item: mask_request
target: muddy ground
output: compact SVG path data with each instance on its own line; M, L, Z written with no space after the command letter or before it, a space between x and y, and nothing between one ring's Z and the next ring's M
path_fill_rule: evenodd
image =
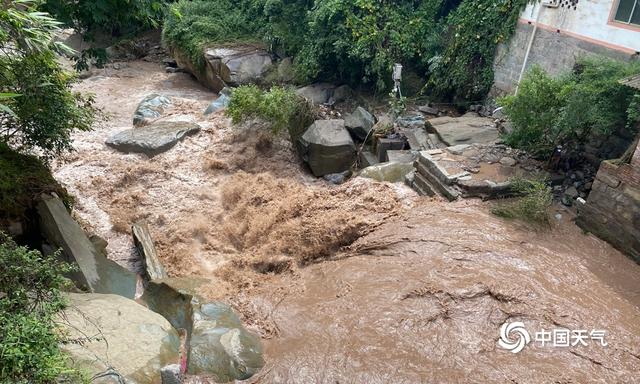
M215 96L185 74L167 74L159 64L135 61L98 71L78 85L79 90L95 93L97 102L107 117L90 132L74 135L75 152L54 165L55 175L76 198L75 214L88 231L107 239L109 257L130 268L139 269L129 230L132 221L147 220L163 263L171 276L204 277L211 280L200 289L203 295L233 304L249 328L263 336L267 365L251 382L270 383L416 383L420 382L537 383L637 382L640 369L640 267L600 240L579 230L566 212L550 231L539 231L490 215L488 203L472 200L451 203L419 197L407 187L356 179L340 186L329 185L310 176L299 163L285 137L272 138L257 121L234 128L222 113L204 117L201 113ZM133 110L141 99L154 92L174 97L176 107L164 118L198 122L204 129L167 152L150 159L142 155L124 155L103 145L108 136L131 127ZM521 320L530 332L560 328L575 330L606 330L606 348L591 340L588 346L552 347L533 342L517 355L497 347L501 324ZM206 382L207 378L193 378L193 382Z

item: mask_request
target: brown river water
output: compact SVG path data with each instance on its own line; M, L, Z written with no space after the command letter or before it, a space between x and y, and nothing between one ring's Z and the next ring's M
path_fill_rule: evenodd
M265 138L250 127L236 128L222 115L203 117L201 113L214 96L184 74L166 74L158 64L139 61L123 64L120 70L106 69L83 81L77 88L96 94L97 103L109 118L92 131L75 135L76 152L54 165L55 176L77 197L75 214L87 230L109 240L109 256L124 265L137 269L128 227L134 220L147 219L163 262L172 276L209 278L201 293L210 298L226 301L235 307L249 328L262 335L267 366L249 382L274 383L640 383L640 267L602 241L577 229L566 211L550 230L540 231L489 214L490 204L472 200L451 203L418 197L406 187L356 179L336 188L310 177L301 168L286 140ZM109 135L130 127L132 114L138 102L152 91L174 96L176 104L169 118L199 122L203 131L155 158L117 153L102 144ZM520 353L512 353L498 346L502 324L521 321L531 337L542 330L604 330L607 347L590 338L586 345L559 347L532 340ZM192 378L192 382L207 382L207 378Z

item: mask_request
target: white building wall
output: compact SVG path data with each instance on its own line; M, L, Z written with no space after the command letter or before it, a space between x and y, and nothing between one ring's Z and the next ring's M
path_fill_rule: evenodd
M560 29L560 33L565 33L588 40L593 43L601 44L609 48L623 50L631 53L640 52L640 26L632 26L613 21L613 17L617 8L617 0L578 0L574 7L570 1L560 0L564 7L552 8L544 6L539 2L529 4L521 16L522 21L535 23L538 11L541 10L538 27L549 29Z

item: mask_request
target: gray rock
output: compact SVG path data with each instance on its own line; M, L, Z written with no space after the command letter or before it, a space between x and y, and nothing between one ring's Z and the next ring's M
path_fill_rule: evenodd
M343 85L336 87L328 101L330 105L337 103L343 102L353 97L354 93L353 89L347 85Z
M413 171L414 167L412 162L408 162L404 163L400 162L389 162L387 163L381 163L366 168L361 171L359 175L361 177L373 179L382 182L389 182L393 183L400 182L404 182L407 175Z
M70 305L64 312L61 319L58 323L67 334L66 339L78 341L61 344L62 351L69 354L74 366L87 371L90 376L101 374L102 383L117 383L119 379L138 384L155 384L161 381L161 367L178 362L180 339L175 329L160 315L131 300L116 295L94 294L68 294Z
M339 173L348 170L355 163L356 157L356 148L352 139L344 125L344 120L318 120L308 128L304 134L298 141L298 149L304 161L307 162L312 172L316 176L322 176L333 173Z
M190 342L190 355L188 372L197 375L212 375L220 382L227 382L235 380L246 380L259 371L264 365L263 352L259 337L247 331L242 325L238 317L227 304L220 303L209 303L203 305L194 312L194 318L193 331Z
M344 118L345 126L349 131L354 139L361 141L364 141L369 135L372 129L375 124L375 118L368 111L361 107L357 107L355 111Z
M360 163L360 167L364 168L379 163L378 159L377 159L376 155L369 151L363 151L360 153L360 157L359 159Z
M402 163L413 163L417 159L419 152L411 150L387 150L387 157L389 162Z
M514 158L508 157L502 157L499 162L500 162L501 165L506 166L512 167L516 165L517 163L517 162Z
M566 195L563 195L561 199L561 203L566 206L571 207L573 203L573 199L570 197Z
M132 225L132 233L135 245L144 262L145 270L148 278L152 280L167 278L168 276L157 255L156 250L147 225L146 221L142 221Z
M460 144L458 145L457 145L449 147L446 148L447 151L454 155L462 155L465 151L467 149L472 146L468 144Z
M198 124L187 122L157 122L157 123L139 128L130 129L117 133L106 141L107 145L122 152L129 153L143 153L151 157L167 151L188 135L197 133L201 128Z
M61 248L66 261L74 263L78 266L78 271L68 276L81 287L97 293L111 293L130 298L135 298L137 279L135 274L127 270L113 261L108 259L96 248L76 221L72 218L59 198L50 196L44 196L38 204L37 209L40 219L40 226L46 240L56 248Z
M167 67L177 68L178 66L178 65L175 59L171 58L166 58L162 60L163 65L164 65Z
M296 90L296 94L305 98L314 104L327 104L332 96L334 91L336 88L333 84L323 83L318 83L300 88Z
M348 170L343 172L325 175L323 177L324 180L333 184L338 185L342 184L348 180L348 179L351 175L351 172L352 171Z
M425 120L424 116L420 115L410 115L406 116L402 116L395 121L399 128L404 129L416 129L414 128L424 129L426 120Z
M217 90L218 91L228 85L233 86L260 82L265 74L271 67L273 62L270 54L264 50L258 49L254 47L239 47L222 47L206 49L204 55L214 75L218 77L223 82L224 86Z
M137 127L146 125L150 123L154 120L160 118L165 109L169 107L172 103L168 97L156 94L151 94L144 98L137 107L133 117L133 125Z
M290 83L295 79L295 75L293 66L293 62L292 58L287 57L287 58L282 59L278 65L277 71L279 82Z
M228 88L225 88L220 91L219 97L208 106L203 115L208 115L219 111L227 108L231 100L232 89Z
M176 364L171 364L166 366L162 367L161 372L161 380L162 384L183 384L183 378L180 369L180 365Z
M418 107L418 110L423 113L436 116L438 115L440 111L436 108L426 105Z
M189 335L192 329L194 308L201 299L197 293L203 285L210 283L208 279L189 276L191 277L176 277L150 281L147 286L141 299L147 306L151 310L162 315L176 330L185 329Z
M565 192L565 196L567 196L573 199L575 199L579 194L577 190L574 186L570 186Z
M444 144L448 146L452 146L460 144L471 144L476 143L489 145L495 143L499 138L499 133L492 119L478 116L474 113L468 113L463 116L454 118L452 117L440 117L426 121L430 126L432 131L435 131Z

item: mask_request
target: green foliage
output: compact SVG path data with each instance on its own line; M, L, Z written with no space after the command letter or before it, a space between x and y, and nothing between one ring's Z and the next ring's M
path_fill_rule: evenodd
M61 197L67 206L71 206L72 200L66 191L53 177L49 169L37 157L18 153L11 149L5 144L0 143L0 218L19 218L24 217L27 211L35 208L34 203L42 193L49 193L54 192Z
M8 143L22 151L37 149L44 159L49 159L70 148L70 134L74 129L89 130L94 119L93 100L70 90L75 77L64 71L56 59L55 53L65 51L65 47L53 41L53 33L57 31L59 25L46 14L37 11L31 1L15 0L4 3L0 11L0 49L3 53L0 57L0 92L4 95L2 100L4 105L0 110L0 142Z
M201 0L181 0L171 6L166 18L163 33L163 39L171 47L178 47L185 53L196 66L200 67L204 66L204 59L201 52L205 47L217 43L237 42L256 43L261 42L261 31L263 23L259 14L252 12L246 1L219 0L214 2Z
M552 191L543 180L529 180L517 177L510 180L513 192L520 196L512 200L499 203L492 209L492 213L498 216L513 219L518 219L531 224L542 226L548 226L550 222L549 208L552 206Z
M438 95L474 101L482 100L492 85L494 77L493 64L496 49L498 44L505 42L513 35L518 19L528 0L464 0L456 9L451 12L444 23L443 45L445 49L433 63L429 86L432 92Z
M510 37L526 0L501 0L489 2L484 0L466 0L461 3L438 0L431 1L351 0L250 0L232 1L179 0L168 14L164 30L164 37L169 46L181 48L197 65L203 65L202 50L207 45L235 41L261 42L279 55L295 56L296 72L300 81L332 81L371 86L378 91L389 90L391 68L396 61L420 75L432 78L426 90L439 96L477 99L484 97L493 80L492 64L496 46Z
M273 87L266 92L253 85L239 87L234 90L226 114L232 118L232 122L236 124L254 118L259 118L269 123L274 133L277 133L284 129L288 129L293 140L299 135L301 130L309 126L314 120L311 106L307 101L296 95L293 90L281 87Z
M46 257L37 251L18 246L4 234L0 233L0 383L25 384L41 384L55 383L61 376L72 381L79 381L79 374L67 365L67 358L60 352L59 343L62 338L55 325L55 315L64 308L65 302L61 290L65 284L63 274L71 271L71 267L56 260L57 255Z
M97 32L105 32L112 36L120 36L153 27L157 27L164 14L166 5L164 0L46 0L43 9L52 14L59 20L83 33L90 39Z
M638 92L619 83L620 79L640 72L640 63L624 63L602 58L587 58L578 61L573 71L556 78L552 78L540 68L535 67L526 74L520 85L518 94L504 97L498 101L505 109L506 114L512 122L515 130L505 138L509 145L526 150L543 158L550 156L557 145L573 147L586 142L595 134L607 134L617 130L632 129L640 120Z
M309 29L305 44L297 58L298 69L301 75L309 79L321 78L326 79L345 80L353 84L363 82L375 85L378 91L388 89L391 81L390 76L393 63L401 61L405 66L419 62L423 56L430 55L437 42L435 38L438 29L436 17L441 7L441 1L424 1L332 0L330 1L317 1L315 6L309 14Z

